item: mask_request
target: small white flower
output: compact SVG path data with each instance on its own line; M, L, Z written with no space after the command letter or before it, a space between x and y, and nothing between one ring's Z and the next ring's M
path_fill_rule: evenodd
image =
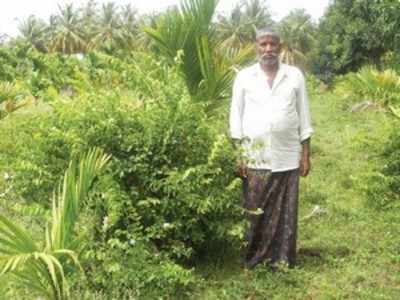
M4 179L7 181L12 179L12 177L9 173L5 172L4 175Z
M136 244L136 240L132 239L129 240L129 245L134 246Z

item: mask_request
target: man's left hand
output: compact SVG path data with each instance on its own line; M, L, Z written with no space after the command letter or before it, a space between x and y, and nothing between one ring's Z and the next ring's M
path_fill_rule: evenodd
M311 168L311 164L310 159L308 156L305 156L303 155L300 161L300 169L299 167L300 176L305 177L308 175Z

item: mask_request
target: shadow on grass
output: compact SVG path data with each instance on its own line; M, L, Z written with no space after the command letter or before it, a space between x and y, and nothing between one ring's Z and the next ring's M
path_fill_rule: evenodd
M209 243L214 246L212 246L205 249L200 254L195 260L193 265L197 273L201 275L205 279L212 279L217 280L221 278L227 279L226 278L234 275L241 271L242 267L242 251L239 246L229 245L221 243Z
M239 280L244 280L246 276L245 277L241 277L246 271L242 266L242 260L243 250L237 247L220 244L214 244L214 247L206 249L200 256L198 256L192 266L203 279L217 282L223 280ZM345 246L328 246L316 247L311 246L298 248L296 269L298 270L307 269L312 272L331 263L337 259L349 257L354 253L354 251ZM266 271L270 272L268 267ZM257 271L261 271L259 267Z
M353 252L352 250L344 246L337 246L335 247L305 247L298 249L297 256L297 263L298 267L302 268L308 266L318 266L326 264L329 260L329 258L342 258L350 256Z

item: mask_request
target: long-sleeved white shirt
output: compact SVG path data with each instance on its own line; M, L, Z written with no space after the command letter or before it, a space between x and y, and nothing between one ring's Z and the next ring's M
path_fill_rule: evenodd
M298 68L281 63L273 83L273 88L269 87L266 74L258 63L240 71L237 75L233 85L233 91L230 115L230 132L232 138L244 140L243 145L245 154L248 160L247 167L258 169L268 169L276 172L290 170L298 168L301 154L301 142L310 137L313 133L304 76Z

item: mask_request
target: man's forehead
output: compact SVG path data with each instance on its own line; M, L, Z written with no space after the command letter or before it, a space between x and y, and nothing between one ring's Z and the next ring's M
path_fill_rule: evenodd
M280 42L280 41L279 37L272 35L263 35L256 38L256 43L273 42L279 44Z
M270 37L278 41L280 41L280 37L279 33L278 33L274 30L270 28L263 28L261 29L257 29L256 32L256 40L263 38Z

